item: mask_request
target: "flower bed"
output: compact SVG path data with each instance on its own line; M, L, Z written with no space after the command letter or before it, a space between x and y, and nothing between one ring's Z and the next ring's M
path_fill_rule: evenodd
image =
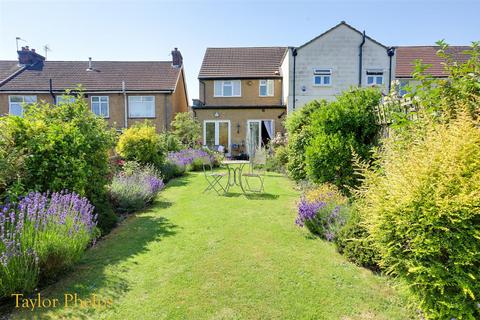
M76 194L64 191L52 193L31 193L15 204L4 205L0 210L0 298L7 296L12 293L33 291L40 279L49 278L71 266L79 259L86 248L97 236L97 216L93 214L94 208L87 199Z

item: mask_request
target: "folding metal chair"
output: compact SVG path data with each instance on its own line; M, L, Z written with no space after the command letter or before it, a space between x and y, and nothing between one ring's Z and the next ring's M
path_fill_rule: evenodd
M264 182L266 159L266 152L265 148L259 147L255 149L255 151L251 153L250 158L249 171L241 174L244 179L245 183L245 188L244 186L245 191L251 192L260 193L264 192ZM252 187L249 182L250 178L258 179L259 187ZM260 166L261 170L258 170Z
M204 193L208 191L213 190L219 195L221 195L221 191L223 190L223 194L227 192L227 188L222 185L221 182L222 178L224 178L227 174L228 173L219 172L215 172L213 171L213 167L210 161L206 160L203 164L203 169L206 181L207 181L208 185L206 189L202 192Z

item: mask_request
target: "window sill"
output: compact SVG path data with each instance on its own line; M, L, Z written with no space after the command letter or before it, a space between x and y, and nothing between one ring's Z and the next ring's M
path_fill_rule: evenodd
M213 96L213 98L240 98L243 96Z
M331 85L315 85L315 84L311 86L316 87L328 87L326 88L331 87L333 86Z
M154 119L157 117L155 116L129 116L128 119Z

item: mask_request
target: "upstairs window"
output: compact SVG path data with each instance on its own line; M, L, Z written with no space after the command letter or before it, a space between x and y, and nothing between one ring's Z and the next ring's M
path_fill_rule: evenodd
M75 102L75 97L70 95L62 95L60 96L56 96L55 98L56 102L55 100L56 105L65 104L67 103L71 103Z
M313 85L316 86L331 86L332 78L331 80L332 74L331 69L314 69L313 74L314 74L313 79Z
M371 70L367 70L367 84L368 86L383 85L383 70L375 69Z
M219 81L215 81L214 84L214 96L217 97L240 97L241 95L241 80L223 80Z
M91 109L94 114L101 117L108 118L109 116L109 97L107 96L92 96L91 99Z
M274 96L274 80L260 80L259 83L259 94L261 97L265 97Z
M29 104L36 103L37 99L37 96L16 95L14 96L9 96L9 114L19 116L23 116L23 108L24 104Z
M154 96L128 96L128 100L129 118L155 118L155 101Z

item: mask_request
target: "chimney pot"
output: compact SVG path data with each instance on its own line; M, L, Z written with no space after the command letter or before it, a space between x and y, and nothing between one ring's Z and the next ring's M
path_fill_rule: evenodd
M18 57L19 65L26 66L32 69L40 69L43 67L43 63L45 59L42 55L38 54L35 49L30 50L28 46L26 46L21 48L21 50L17 51L18 55Z

